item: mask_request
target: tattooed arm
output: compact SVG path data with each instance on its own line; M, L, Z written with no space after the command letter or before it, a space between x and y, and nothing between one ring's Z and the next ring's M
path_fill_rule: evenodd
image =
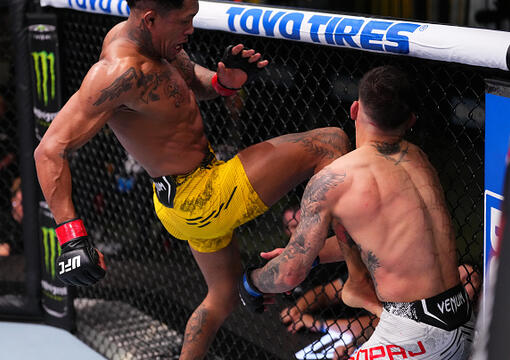
M242 44L238 44L231 49L231 55L236 56L240 54L241 60L247 68L243 70L243 66L238 65L227 68L223 62L225 58L219 62L217 71L218 77L218 81L223 86L232 89L240 89L247 80L247 73L256 70L250 70L250 66L261 69L268 65L268 60L261 60L261 54L252 49L245 49ZM217 97L218 93L213 89L211 80L215 72L209 70L199 65L192 62L186 52L181 51L173 62L180 71L195 94L198 100L205 100Z
M211 80L215 72L209 70L195 63L191 60L186 52L182 50L174 61L174 65L178 68L187 83L191 88L196 96L197 100L209 100L217 97L218 93L213 88L211 84Z
M101 60L92 67L84 79L80 88L67 102L52 122L34 153L35 160L40 186L57 223L77 217L71 198L71 177L68 160L69 155L90 140L103 126L122 102L135 84L137 75L133 67L127 68Z
M281 293L292 289L304 280L310 270L315 259L324 245L331 219L330 205L333 201L335 189L345 178L345 173L337 173L326 168L321 171L312 178L306 187L301 204L301 220L291 239L283 252L260 269L254 270L251 275L254 284L262 293Z

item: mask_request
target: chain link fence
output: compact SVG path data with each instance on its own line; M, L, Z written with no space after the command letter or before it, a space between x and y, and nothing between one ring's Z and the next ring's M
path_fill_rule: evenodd
M23 245L21 237L21 220L22 214L20 181L18 170L18 151L17 120L15 106L14 51L10 23L9 8L5 5L0 5L0 55L0 225L0 296L7 295L21 295L24 291L24 266Z
M461 264L468 264L468 281L477 294L480 286L479 269L482 262L483 235L484 79L488 77L510 78L507 73L474 67L272 39L241 36L197 29L186 49L192 60L214 70L226 46L240 42L259 51L270 60L270 67L233 98L201 102L200 107L208 137L219 158L227 159L244 147L278 135L326 126L342 126L354 144L354 126L348 115L351 102L357 98L357 84L363 74L372 67L390 63L408 72L420 101L417 125L409 132L409 139L423 148L438 171L457 233L458 258ZM94 287L79 289L76 303L78 336L110 359L177 359L187 318L207 293L206 286L185 242L171 239L155 216L152 204L152 189L149 177L122 148L109 128L105 127L95 138L73 155L71 162L74 202L98 248L105 254L108 266L108 276ZM348 351L369 335L375 320L367 314L342 306L338 296L347 271L342 263L317 267L305 282L290 295L280 295L276 306L263 315L254 315L238 308L220 330L209 351L208 359L253 359L332 358L333 347L347 343ZM103 37L112 26L123 19L110 16L94 15L66 10L52 10L58 14L65 100L77 90L89 67L98 59ZM282 220L284 210L298 203L304 189L303 183L263 215L237 230L244 264L261 264L260 252L284 246L288 240ZM280 311L294 304L299 303L296 324L281 324ZM297 330L295 334L286 327Z

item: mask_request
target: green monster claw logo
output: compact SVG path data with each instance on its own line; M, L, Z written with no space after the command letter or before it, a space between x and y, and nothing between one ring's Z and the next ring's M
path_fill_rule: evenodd
M44 262L46 270L51 276L53 280L55 277L55 260L61 253L61 249L56 240L56 232L54 228L42 227L41 228L43 235L44 257Z
M48 30L47 26L46 26L42 24L38 24L35 28L36 31L46 31Z
M37 93L39 101L43 101L45 106L47 106L49 101L48 90L48 82L51 81L50 94L52 101L55 97L55 54L52 52L41 51L39 52L31 52L34 62L34 67L36 78Z

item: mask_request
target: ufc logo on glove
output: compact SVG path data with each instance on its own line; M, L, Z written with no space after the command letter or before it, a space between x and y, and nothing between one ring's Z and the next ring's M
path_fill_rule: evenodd
M83 223L81 219L76 218L67 221L57 226L55 230L61 247L61 253L56 260L60 270L57 276L65 285L86 286L94 284L105 276L105 265L101 266L99 252L94 246L88 236Z
M80 255L76 256L67 260L67 263L63 262L59 262L60 270L59 274L64 274L62 273L68 272L77 268L80 267Z

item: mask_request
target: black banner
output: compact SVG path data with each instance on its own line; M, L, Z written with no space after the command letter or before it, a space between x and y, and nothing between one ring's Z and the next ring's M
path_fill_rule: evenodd
M56 26L48 24L35 24L29 26L29 49L32 67L33 112L35 121L35 133L37 140L40 140L62 106L59 59L59 47Z
M41 140L44 134L62 106L59 59L59 48L56 25L36 22L28 27L29 54L32 71L32 84L34 125L37 142ZM70 293L71 288L64 285L57 277L58 270L55 259L61 254L55 230L56 225L51 212L47 204L41 196L39 203L39 214L41 261L41 303L46 323L69 330L74 330L74 316L73 297ZM32 21L38 19L33 17Z
M62 270L57 267L56 259L60 254L61 249L58 241L55 229L56 225L50 210L45 201L41 201L39 206L40 210L39 222L41 229L41 245L42 259L41 263L42 267L41 276L41 303L44 313L46 323L69 330L73 330L74 322L74 313L73 300L74 296L70 292L71 288L63 284L57 277L58 272Z

